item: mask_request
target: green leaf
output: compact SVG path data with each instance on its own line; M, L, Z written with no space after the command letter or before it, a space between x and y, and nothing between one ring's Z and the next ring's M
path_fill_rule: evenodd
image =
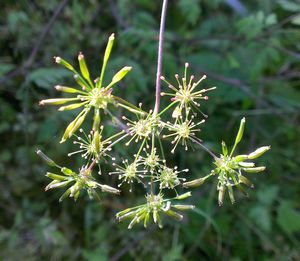
M189 24L194 25L197 21L201 12L200 1L198 0L181 0L179 1L178 2L178 6L184 17L184 18Z
M280 203L280 205L278 209L277 222L281 229L288 234L292 234L292 233L300 231L300 212L295 210L293 207L293 202L291 201L285 200Z

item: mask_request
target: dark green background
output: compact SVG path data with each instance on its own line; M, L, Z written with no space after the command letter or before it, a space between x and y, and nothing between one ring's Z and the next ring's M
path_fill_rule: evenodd
M147 109L154 105L154 97L157 43L161 1L140 0L38 1L21 0L17 1L1 1L0 20L0 138L0 260L232 260L300 260L300 200L299 152L300 2L289 0L244 0L242 9L235 4L240 1L204 0L169 0L163 72L170 80L176 72L182 73L184 62L190 62L192 73L199 77L205 72L209 78L202 86L218 86L217 90L210 94L210 100L202 104L202 110L210 116L200 134L206 145L219 153L221 139L232 145L241 118L245 116L247 120L244 140L239 147L239 152L246 153L257 147L270 144L273 149L257 161L268 166L265 174L247 175L256 185L248 200L236 192L237 204L231 205L227 197L222 208L217 206L216 184L212 180L199 189L193 191L193 196L189 201L197 206L196 212L187 212L182 223L166 221L163 231L154 226L147 230L138 225L132 230L126 230L126 223L118 224L113 215L121 209L132 206L145 196L141 187L130 194L126 189L121 197L104 196L102 204L88 200L85 195L75 204L71 199L58 204L58 198L62 191L42 191L49 180L44 175L48 168L34 153L38 146L58 162L77 170L81 164L78 158L67 158L66 153L75 149L70 142L62 145L58 143L66 125L73 117L74 113L58 113L54 107L38 107L38 100L58 96L52 86L59 84L73 84L72 77L65 69L54 64L52 57L58 55L76 64L78 51L83 51L94 78L98 76L106 41L111 32L116 32L116 42L109 65L107 79L118 69L125 65L133 65L133 70L117 89L115 93L135 103L142 101ZM209 156L199 149L185 153L183 148L174 155L168 155L169 161L181 168L188 167L191 171L188 178L204 176L210 171L212 164ZM129 157L120 145L117 150L124 157ZM103 171L107 173L111 169L108 165ZM60 13L59 6L64 7Z

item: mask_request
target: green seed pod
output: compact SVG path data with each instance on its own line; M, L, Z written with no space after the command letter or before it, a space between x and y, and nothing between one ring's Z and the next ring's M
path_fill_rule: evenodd
M192 195L191 192L186 192L186 193L179 195L176 197L175 198L175 199L180 200L186 199L187 198L191 196Z
M183 218L183 216L176 212L172 210L169 210L165 212L167 215L179 221L181 221Z
M55 184L60 183L60 180L55 180L51 181L45 188L45 191L49 190L51 186Z
M195 208L195 206L193 205L183 205L178 204L174 205L171 205L171 207L172 207L179 210L190 210Z
M58 109L60 111L71 110L76 109L85 105L87 103L86 101L81 103L76 103L65 106L63 106Z
M70 175L74 174L74 172L72 170L65 167L63 167L62 169L61 167L61 172L64 173L64 174L69 176Z
M246 168L243 168L244 171L251 173L258 173L263 171L267 168L265 166L261 166L261 167Z
M219 206L222 206L223 204L225 191L225 187L224 185L219 188L218 198L218 202Z
M144 219L144 226L146 229L149 223L150 217L150 213L151 212L147 211Z
M255 163L251 162L239 162L238 164L239 166L248 168L249 167L254 167L255 165Z
M83 90L90 89L90 88L89 86L81 76L77 74L75 74L74 77L75 80L78 84Z
M245 125L245 118L242 118L241 122L240 123L239 131L238 132L235 140L235 144L238 144L241 140L243 136Z
M67 93L78 93L85 94L85 93L81 91L71 87L56 85L55 88L58 92L59 91Z
M137 217L136 215L130 223L128 227L128 229L132 229L132 227L136 224L138 220L138 215Z
M157 223L158 218L158 214L159 215L157 210L155 207L153 210L153 219L154 223Z
M122 221L126 219L134 217L137 213L137 211L130 211L132 212L125 213L121 215L117 216L118 221Z
M236 203L235 202L235 200L233 192L232 186L228 186L227 189L228 187L228 193L232 204Z
M117 189L110 186L106 185L99 184L98 186L100 187L103 192L113 193L114 194L120 194L120 190Z
M93 122L93 130L97 130L99 127L101 119L100 116L100 110L95 108Z
M99 131L97 131L94 133L93 140L94 141L92 141L95 148L97 154L100 153L100 136Z
M89 81L90 81L90 76L89 71L86 64L84 57L84 55L80 52L78 56L78 58L81 74L82 72L83 77Z
M48 188L45 190L57 188L61 188L65 186L73 180L68 180L66 181L62 181L57 183L51 184L52 182L48 185L47 186L46 188Z
M79 128L82 124L85 119L87 113L84 113L83 115L79 117L73 126L73 127L69 133L68 134L68 138L70 138Z
M51 99L42 100L38 103L41 105L59 105L69 102L79 100L78 98L55 98Z
M269 150L270 150L271 146L264 146L262 147L261 147L256 150L248 155L249 160L250 159L254 159L259 157Z
M56 180L60 180L61 181L66 179L67 177L53 173L49 172L47 172L46 176L51 179Z
M117 213L116 214L116 218L120 218L119 217L124 215L131 211L132 209L133 208L128 208L126 209L121 211Z
M54 57L56 63L63 65L63 66L72 71L75 71L74 67L69 63L60 57Z
M49 166L52 166L60 168L60 166L58 165L51 159L40 150L38 148L36 151L37 155L41 157Z
M105 88L108 89L113 85L120 81L126 76L129 71L131 71L132 67L128 66L124 66L126 67L123 67L120 71L116 73L112 79L111 83Z
M70 188L66 190L59 199L59 202L61 202L71 194L71 188Z
M239 178L239 182L244 184L248 186L249 187L254 188L254 186L252 182L248 179L245 177L241 175L239 175L238 178Z
M184 182L183 185L183 187L188 188L193 188L201 186L205 182L207 178L211 176L212 175L208 175L202 178L199 178L188 182Z
M248 159L248 155L240 155L236 156L233 158L236 162L240 162L245 160Z
M225 142L223 140L222 142L222 152L224 156L227 156L228 152L228 150Z

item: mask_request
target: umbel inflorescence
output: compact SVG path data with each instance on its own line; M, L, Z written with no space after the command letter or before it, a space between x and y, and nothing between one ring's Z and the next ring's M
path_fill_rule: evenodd
M218 180L217 188L219 205L223 205L224 194L227 190L232 203L234 203L233 187L246 194L243 185L253 187L251 181L243 173L255 173L263 171L266 167L256 167L252 160L260 156L268 150L270 146L264 146L249 154L235 155L235 148L242 138L246 119L243 118L232 149L229 151L226 144L222 141L222 154L218 157L210 150L206 148L199 137L200 128L207 117L200 109L204 102L208 100L207 93L216 87L202 88L202 82L207 76L203 76L198 80L194 75L188 76L189 63L185 64L183 76L175 75L174 83L170 83L164 76L159 77L167 86L166 91L160 92L161 96L170 96L169 102L166 107L159 110L145 110L141 103L137 106L115 95L114 90L122 79L129 73L132 68L128 66L123 67L114 75L109 84L104 85L105 72L115 38L113 33L108 40L99 77L94 80L91 76L82 53L78 54L79 72L69 63L60 57L55 57L55 62L65 67L73 73L76 86L72 87L59 85L55 87L57 91L65 93L67 97L40 100L40 105L59 105L59 111L80 109L79 113L67 126L61 139L61 143L73 138L75 149L67 155L72 156L81 155L85 162L78 171L60 166L39 150L37 152L54 170L45 174L52 181L46 186L46 190L57 188L64 190L59 201L69 198L76 200L86 192L91 199L101 200L101 193L109 193L120 195L123 184L127 183L132 193L134 186L143 186L145 190L144 204L128 208L115 214L118 221L129 220L128 228L132 228L135 224L143 223L146 228L151 220L162 228L162 216L171 217L177 220L182 220L181 211L193 209L193 205L186 204L181 202L192 195L190 191L179 193L182 189L200 186L211 177L215 176ZM205 149L213 158L214 169L206 176L188 182L186 176L188 169L181 169L168 163L168 152L164 150L163 142L172 142L171 154L182 148L187 150L191 144ZM136 152L125 159L116 158L114 151L114 146L119 143L136 148ZM119 125L113 135L107 135L107 118L110 118ZM118 184L116 187L100 182L101 176L108 175L113 181L117 175ZM106 174L101 171L101 164L108 164L114 169ZM116 120L116 111L121 108L126 111L124 116ZM83 121L87 121L91 124L89 129L83 130ZM92 113L92 123L87 115ZM165 196L174 194L170 197Z

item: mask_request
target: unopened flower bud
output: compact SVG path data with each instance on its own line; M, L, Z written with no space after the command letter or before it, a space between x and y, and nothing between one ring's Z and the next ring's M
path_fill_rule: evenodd
M186 199L187 198L191 196L191 192L186 192L186 193L179 195L176 197L175 198L175 199L180 200Z
M250 159L254 159L259 157L269 150L270 150L271 146L264 146L260 148L259 148L253 152L248 155L249 160Z

